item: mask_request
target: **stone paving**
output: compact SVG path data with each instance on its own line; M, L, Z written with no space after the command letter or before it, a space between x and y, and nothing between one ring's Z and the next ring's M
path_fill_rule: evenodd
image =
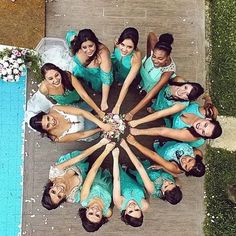
M103 0L78 1L68 0L57 0L46 3L46 36L63 38L67 30L72 29L90 28L94 30L100 40L106 44L112 49L112 41L119 35L123 28L130 26L136 27L140 33L140 42L139 47L145 53L145 40L148 32L153 31L159 34L166 32L173 33L175 40L173 47L173 57L177 65L177 73L192 81L197 81L205 86L205 49L204 0L180 0L176 1L156 0L113 0L109 1ZM42 207L40 202L43 186L47 182L49 167L60 155L78 149L83 149L91 144L78 142L67 144L54 144L26 127L25 138L24 194L23 211L22 235L56 235L60 236L69 235L88 235L82 227L77 215L79 205L65 204L59 209L48 211ZM115 209L111 220L93 235L124 235L133 236L144 235L187 236L198 236L203 235L202 228L202 222L204 218L203 193L203 178L197 178L181 176L178 181L183 191L183 199L180 204L173 206L161 200L151 200L151 207L145 215L143 227L139 228L133 228L125 225L120 219L119 212ZM124 112L140 99L132 89L126 99ZM111 108L115 101L119 90L113 86L109 103ZM153 139L139 137L141 143L150 146ZM31 81L28 85L28 92L38 89ZM144 109L136 117L142 117L146 113ZM100 98L99 93L94 98L97 103ZM105 165L111 164L108 158ZM156 123L154 125L162 125Z

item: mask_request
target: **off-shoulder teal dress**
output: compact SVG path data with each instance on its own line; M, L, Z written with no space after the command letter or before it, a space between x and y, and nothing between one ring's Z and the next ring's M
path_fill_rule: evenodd
M82 65L77 55L74 55L73 59L76 64L74 68L73 69L73 74L78 78L83 78L90 86L91 84L92 89L96 91L100 91L102 90L102 86L103 84L111 86L110 85L112 84L113 80L113 76L112 71L108 72L103 71L100 67L93 68L89 68Z

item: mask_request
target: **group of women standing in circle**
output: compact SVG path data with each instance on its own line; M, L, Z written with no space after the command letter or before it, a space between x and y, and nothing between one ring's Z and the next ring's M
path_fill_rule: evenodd
M182 192L175 180L178 174L184 173L188 176L202 177L205 172L205 167L202 161L203 153L197 148L203 145L206 139L219 137L222 132L220 125L216 119L218 113L209 96L204 96L205 102L202 106L195 102L205 91L200 84L187 81L176 73L176 66L171 56L173 37L170 33L161 34L159 38L153 33L149 33L147 40L147 49L146 56L142 58L141 52L138 48L139 34L135 28L129 27L124 30L114 44L114 50L111 55L107 47L101 43L91 29L80 30L78 34L72 30L66 34L66 41L71 51L75 65L72 72L64 71L51 63L46 63L41 70L44 79L40 85L39 91L55 104L48 112L41 112L30 119L30 126L55 142L67 142L79 140L90 141L98 138L101 131L110 131L114 128L109 124L104 124L101 120L109 108L108 103L110 88L114 82L121 88L116 104L111 110L113 114L124 113L124 100L131 86L136 86L140 102L129 111L125 111L127 124L130 128L130 134L122 139L119 146L104 138L94 145L85 150L77 150L60 157L50 169L49 180L45 187L42 199L43 206L49 210L54 209L64 202L81 203L79 214L84 228L90 232L96 231L111 218L113 203L120 211L122 221L134 227L142 226L145 211L149 208L148 196L165 200L172 204L178 204L182 198ZM163 136L154 142L152 150L144 146L135 139L137 135ZM136 169L123 169L119 163L120 152L118 148L123 148ZM101 103L97 105L83 87L81 80L95 91L101 92ZM142 124L156 120L164 117L166 127L157 127L146 129L136 128ZM110 152L113 157L113 173L106 169L101 168L102 162ZM90 155L104 146L104 150L89 169L88 159ZM135 114L151 103L147 110L150 114L139 119L135 119ZM145 160L140 160L133 152L130 146L139 150ZM92 109L97 115L91 114Z

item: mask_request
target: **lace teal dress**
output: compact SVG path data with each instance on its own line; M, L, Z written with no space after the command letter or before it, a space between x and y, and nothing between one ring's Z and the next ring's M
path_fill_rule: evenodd
M121 194L124 198L124 200L122 203L120 211L123 212L121 211L125 210L127 205L130 200L134 200L140 208L141 210L142 206L142 202L141 204L142 199L145 199L145 190L143 186L139 184L132 178L120 167L120 180L121 190Z
M182 129L187 128L192 126L188 124L183 121L181 117L183 115L186 113L190 113L195 115L199 117L204 119L205 117L205 116L201 114L200 110L200 106L199 104L195 102L191 102L190 105L180 112L174 115L173 118L173 123L172 128L177 129ZM205 139L200 137L198 140L189 142L185 142L187 143L191 146L194 147L198 147L204 144L205 143Z
M119 48L115 48L115 49L111 56L112 64L113 68L113 72L115 80L119 83L124 83L125 80L130 71L132 65L131 64L131 60L133 56L134 52L134 51L129 54L130 55L122 56Z
M90 192L87 198L81 202L81 204L83 207L87 207L91 201L95 198L97 198L101 199L104 205L103 212L103 216L107 216L108 215L108 211L112 202L112 195L113 187L112 176L108 169L104 169L106 170L102 171L101 167L97 173L97 174L91 187Z
M142 61L142 65L140 70L140 74L142 78L140 85L142 89L143 90L144 90L148 93L160 80L163 73L166 72L174 72L171 77L172 78L173 78L177 75L175 75L176 70L176 66L174 62L171 57L171 64L165 67L155 67L153 63L151 57L153 56L150 56L150 57L146 59L146 56Z
M149 161L147 160L143 161L142 162L143 166L152 182L153 182L155 190L154 191L151 195L152 198L160 198L162 195L161 189L165 179L172 182L175 183L174 177L170 174L161 169L160 170L156 170L148 169L151 165ZM143 180L138 172L139 171L130 170L130 173L134 175L135 176L138 183L142 186L144 186Z
M157 153L158 154L166 160L169 161L173 161L180 165L180 161L183 156L189 156L193 158L195 158L193 147L186 143L179 142L173 141L168 141L162 146L161 147L158 143L154 143L153 147Z
M57 177L63 176L68 170L73 170L77 176L79 180L79 185L75 186L67 197L66 200L67 202L74 203L79 203L80 201L80 197L81 187L86 177L88 170L89 164L85 159L81 161L74 164L74 165L67 168L63 170L59 170L56 166L52 166L50 169L49 178L51 181ZM66 154L60 157L59 158L56 162L56 165L63 163L66 161L71 159L81 154L81 151L73 151L73 152Z

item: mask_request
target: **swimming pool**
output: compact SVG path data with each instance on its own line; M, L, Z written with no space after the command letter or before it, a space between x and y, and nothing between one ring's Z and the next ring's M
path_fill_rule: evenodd
M0 236L14 236L20 234L21 230L22 207L23 185L23 170L24 136L24 108L26 100L26 76L22 76L18 82L11 83L0 80L0 137L0 179L1 183L0 194L1 209L0 214Z

